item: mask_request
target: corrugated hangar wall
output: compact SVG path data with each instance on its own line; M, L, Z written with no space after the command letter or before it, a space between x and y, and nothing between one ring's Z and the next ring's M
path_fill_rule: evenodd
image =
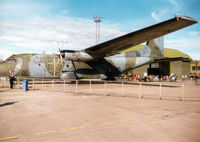
M148 65L144 65L140 67L133 70L133 74L137 74L144 75L145 71L147 74L147 71Z
M167 75L171 75L172 73L175 74L177 74L175 75L179 78L177 79L181 79L182 74L183 75L187 75L189 78L190 72L190 61L184 62L186 61L172 61L168 64L170 65L165 67L167 67L170 69L165 69L166 71L165 73L169 72L167 73L170 73ZM144 75L145 72L148 72L148 69L149 65L146 65L142 66L133 70L133 74L137 74ZM161 68L161 73L164 73L162 70ZM162 68L162 64L160 67ZM167 70L168 70L170 71L168 72Z
M190 72L190 62L188 61L189 62L181 61L172 61L174 62L170 62L170 75L172 73L177 75L178 79L180 79L182 75L187 75L189 78Z

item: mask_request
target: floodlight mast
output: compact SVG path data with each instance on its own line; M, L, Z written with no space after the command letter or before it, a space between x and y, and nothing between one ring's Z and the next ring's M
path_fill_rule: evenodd
M96 16L95 14L94 19L95 24L96 22L96 43L97 45L100 41L100 22L102 22L102 16Z

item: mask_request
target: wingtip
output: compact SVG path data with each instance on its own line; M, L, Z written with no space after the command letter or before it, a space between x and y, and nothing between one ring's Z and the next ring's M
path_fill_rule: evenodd
M182 19L191 21L195 23L198 23L198 21L193 18L192 18L188 16L176 16L178 15L174 16L177 18L181 18Z

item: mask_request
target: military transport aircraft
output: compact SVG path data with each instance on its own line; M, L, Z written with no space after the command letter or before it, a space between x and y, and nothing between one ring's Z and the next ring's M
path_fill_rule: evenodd
M59 57L54 57L53 55L31 54L22 54L14 55L7 59L7 60L0 64L0 76L8 75L9 70L14 70L16 76L43 77L49 77L56 76L57 73L60 73L60 78L63 79L112 79L116 76L133 69L141 66L148 63L163 60L164 50L163 38L162 36L167 34L178 30L196 23L198 22L194 19L186 16L177 16L177 15L173 18L168 20L148 27L119 37L99 44L93 46L80 51L72 50L62 50L58 53ZM129 48L147 41L146 48L126 53L119 53L122 51Z

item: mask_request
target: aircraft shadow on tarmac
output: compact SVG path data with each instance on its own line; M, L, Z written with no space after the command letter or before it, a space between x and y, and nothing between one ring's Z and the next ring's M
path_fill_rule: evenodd
M6 102L8 103L0 104L0 107L4 107L10 105L12 105L18 102Z

